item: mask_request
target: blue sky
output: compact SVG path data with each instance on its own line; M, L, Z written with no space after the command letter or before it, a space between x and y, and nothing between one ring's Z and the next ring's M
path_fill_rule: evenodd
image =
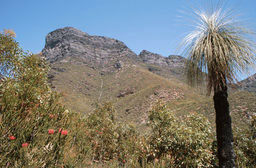
M137 54L144 49L166 56L173 54L181 54L177 50L178 45L182 39L191 29L191 24L192 18L191 11L191 7L202 7L206 0L40 0L0 0L0 14L1 18L0 25L0 31L4 29L13 29L17 35L16 39L24 49L34 53L38 53L44 48L46 34L60 27L71 26L93 35L100 35L115 38L122 41ZM240 17L251 29L256 30L256 0L230 0L225 3L228 8L234 9L240 14Z

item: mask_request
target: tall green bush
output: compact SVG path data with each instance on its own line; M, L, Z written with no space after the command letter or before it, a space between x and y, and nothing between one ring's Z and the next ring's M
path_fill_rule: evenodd
M0 84L0 142L0 167L54 167L62 164L63 155L63 151L65 144L65 140L68 133L67 129L68 119L65 110L58 100L58 96L56 93L52 92L47 83L47 77L48 67L45 62L35 55L25 55L18 47L18 45L11 36L1 34L1 44L6 44L6 47L1 46L1 71L9 73L3 73L4 77ZM19 52L14 51L19 50Z
M251 123L248 129L246 129L236 128L234 133L235 137L234 139L235 141L235 150L237 158L236 163L238 166L239 167L243 167L254 168L256 164L256 137L255 133L256 129L256 115L252 115L251 122Z
M93 164L97 164L100 165L105 164L111 165L112 161L114 165L129 165L129 166L138 164L137 160L138 156L138 134L133 126L128 124L117 122L115 119L115 111L113 105L110 103L104 103L103 105L99 105L92 113L82 119L76 120L76 122L71 129L75 131L71 134L74 138L70 141L73 147L72 149L77 157L69 158L72 160L72 164L75 162L79 163L80 162L77 166L85 165L89 167Z
M212 152L212 142L213 144L211 127L209 121L204 117L196 113L192 113L186 116L182 120L176 117L167 109L165 105L159 103L150 111L149 120L149 124L152 129L152 134L150 139L151 153L151 157L155 158L160 159L166 158L170 167L213 167L212 163L214 159L214 156ZM168 167L167 165L164 166Z

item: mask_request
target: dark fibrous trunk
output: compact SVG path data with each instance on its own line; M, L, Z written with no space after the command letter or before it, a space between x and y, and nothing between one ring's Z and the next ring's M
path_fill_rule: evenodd
M216 127L217 139L219 166L221 168L235 168L235 154L233 148L233 141L234 143L233 137L231 121L231 115L230 117L228 98L227 88L228 87L224 86L220 88L222 89L215 90L213 100L214 98L214 106L216 113Z

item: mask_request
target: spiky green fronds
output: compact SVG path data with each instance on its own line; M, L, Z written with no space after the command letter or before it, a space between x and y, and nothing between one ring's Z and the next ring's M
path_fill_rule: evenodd
M223 12L221 8L213 12L209 13L199 11L195 11L195 15L197 16L198 22L196 26L196 30L192 32L184 38L183 44L186 46L185 51L188 56L187 73L188 80L193 84L201 78L203 72L207 73L208 82L208 90L209 94L212 90L220 90L228 83L232 83L237 80L237 74L243 72L248 69L248 66L253 65L256 59L255 54L255 43L250 39L248 35L252 35L253 33L245 28L239 25L238 24L229 12Z

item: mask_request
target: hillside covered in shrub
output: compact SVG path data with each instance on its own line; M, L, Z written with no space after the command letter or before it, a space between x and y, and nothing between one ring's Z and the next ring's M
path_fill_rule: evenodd
M178 85L143 69L138 69L138 74L150 74L156 83L160 79L167 82L166 87L175 86L170 93L177 96L173 99L167 95L167 99L162 100L158 95L164 95L169 93L152 85L152 88L156 88L155 92L142 90L134 95L144 95L152 92L156 101L152 101L144 118L144 123L143 127L136 122L124 118L120 120L120 106L116 106L111 103L96 103L95 108L90 110L86 113L79 113L63 105L63 97L52 89L49 83L49 76L50 66L41 56L25 53L14 39L11 32L0 33L1 78L0 89L0 167L126 167L200 167L216 167L217 163L215 133L211 114L209 101L199 96L192 99L194 93L189 95L189 86L182 88L184 84ZM256 117L253 113L253 107L242 104L241 108L233 107L235 119L242 119L235 123L234 133L236 160L237 167L254 167L256 163ZM243 91L244 95L241 99L241 94L231 97L232 102L238 102L248 95L255 96ZM133 94L130 90L131 95L123 98L132 102ZM122 105L120 101L115 103ZM137 116L141 115L138 110ZM176 89L181 87L182 90ZM246 107L251 109L244 109Z

